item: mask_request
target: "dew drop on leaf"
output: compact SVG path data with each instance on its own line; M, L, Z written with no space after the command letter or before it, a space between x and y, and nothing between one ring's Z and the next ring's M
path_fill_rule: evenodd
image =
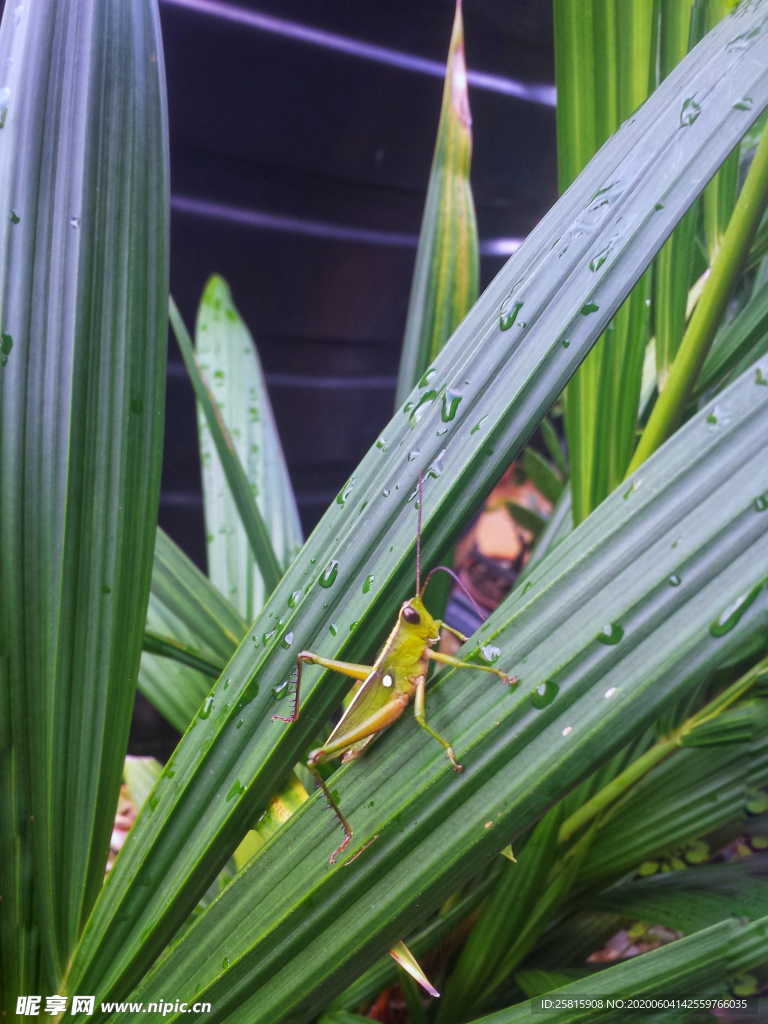
M339 564L337 560L331 560L319 577L319 582L322 587L329 588L333 585L336 580L338 573L338 568Z
M598 635L596 639L600 642L606 645L616 645L621 641L624 635L624 631L622 627L619 623L616 622L605 625Z
M531 704L537 709L542 709L552 704L559 692L559 686L550 680L541 685L531 692L530 697Z

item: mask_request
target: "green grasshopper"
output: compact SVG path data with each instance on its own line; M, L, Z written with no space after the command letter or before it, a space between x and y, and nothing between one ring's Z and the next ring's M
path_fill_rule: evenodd
M307 763L343 829L344 839L328 858L331 865L348 846L353 836L352 829L318 770L318 765L338 757L343 764L360 757L377 736L400 717L413 697L416 722L443 747L454 771L463 771L450 743L428 724L426 717L426 687L430 661L459 668L469 668L494 674L509 686L519 681L496 668L467 662L433 649L443 628L464 643L469 639L457 630L431 615L423 603L423 595L433 575L440 571L447 572L472 599L457 576L446 566L432 568L421 585L421 510L423 502L423 481L420 475L418 486L418 520L416 544L416 595L402 604L395 624L373 665L356 664L326 658L306 650L297 655L293 712L290 716L272 715L274 720L291 723L299 718L300 687L303 663L313 663L357 680L346 700L343 714L323 746L311 752Z

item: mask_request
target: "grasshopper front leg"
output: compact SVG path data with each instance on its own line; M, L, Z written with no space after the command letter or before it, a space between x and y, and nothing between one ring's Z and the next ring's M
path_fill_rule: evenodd
M414 707L416 721L427 733L443 746L453 768L458 772L463 771L463 765L458 762L451 744L427 723L426 716L426 680L423 676L416 685Z
M272 719L288 723L294 723L299 717L300 687L303 663L307 662L317 664L323 667L358 680L365 680L372 670L370 666L356 664L325 658L309 651L301 651L296 658L296 678L293 702L292 716L272 715Z
M514 685L519 681L518 677L507 674L496 668L465 661L439 651L428 649L426 652L427 657L436 662L458 668L466 668L479 671L485 671L494 674L503 682L508 685Z

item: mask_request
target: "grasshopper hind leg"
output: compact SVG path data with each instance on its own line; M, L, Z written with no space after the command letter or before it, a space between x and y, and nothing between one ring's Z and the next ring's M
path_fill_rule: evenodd
M344 832L344 837L341 843L330 855L328 859L330 864L334 864L340 854L346 850L353 837L353 832L351 826L341 810L312 758L309 759L308 765L322 791L329 806L337 818Z

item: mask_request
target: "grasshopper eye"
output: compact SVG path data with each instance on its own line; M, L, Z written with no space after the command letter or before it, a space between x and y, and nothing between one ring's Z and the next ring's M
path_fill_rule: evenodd
M402 613L403 619L410 624L417 625L421 623L421 617L418 611L410 605L407 605L403 608Z

